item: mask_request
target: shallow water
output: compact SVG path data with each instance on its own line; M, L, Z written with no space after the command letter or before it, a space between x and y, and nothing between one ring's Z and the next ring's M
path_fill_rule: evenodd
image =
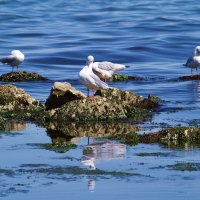
M1 25L0 34L1 49L0 56L7 55L12 49L19 49L25 54L26 58L20 69L40 74L52 80L46 82L14 83L34 97L40 100L45 100L48 96L54 81L67 81L81 91L86 92L85 87L81 85L78 79L78 73L84 65L89 54L93 55L96 60L107 60L132 66L123 71L122 74L145 77L144 81L132 82L109 83L109 85L125 90L133 91L145 97L149 94L154 94L165 101L159 111L153 114L151 118L139 125L139 134L160 129L161 125L166 127L181 125L200 125L199 115L200 111L200 81L177 81L178 77L191 74L191 70L182 66L186 59L193 54L194 47L199 45L199 27L200 23L199 16L200 7L197 0L192 0L188 3L181 0L133 1L128 0L124 1L115 0L111 2L102 0L89 1L71 0L66 1L60 0L37 1L29 0L25 2L21 0L13 1L0 0L0 21ZM107 158L108 154L103 154L104 159L95 159L96 167L101 170L140 173L142 176L85 175L36 173L21 172L18 170L29 168L20 166L24 164L42 164L43 168L73 166L85 167L81 161L83 150L88 141L85 137L77 139L78 147L62 154L43 149L39 144L51 142L51 138L46 134L45 130L28 123L28 129L3 133L0 138L0 168L14 171L15 174L0 173L1 180L0 187L0 195L5 199L51 199L55 198L64 199L68 198L77 199L81 196L85 199L113 198L118 199L150 199L198 199L199 171L177 171L167 167L159 168L160 164L165 166L181 162L199 162L199 147L188 147L177 149L156 145L146 145L140 144L132 147L125 146L126 152L118 157ZM142 152L153 152L170 153L165 156L154 156L142 157L135 155ZM1 74L12 70L7 66L1 65Z

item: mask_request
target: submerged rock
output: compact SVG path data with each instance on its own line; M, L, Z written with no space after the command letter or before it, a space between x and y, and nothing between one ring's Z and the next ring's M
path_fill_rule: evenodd
M142 80L142 78L134 76L130 76L119 74L114 74L110 80L109 81L117 82L120 81L126 81L130 80L137 81Z
M9 82L15 82L32 81L44 81L48 80L48 79L38 74L33 72L31 73L23 71L19 71L21 72L11 72L6 74L2 74L0 77L0 81Z
M185 143L185 142L190 143L196 143L200 144L200 128L181 127L179 127L175 128L165 129L155 133L146 134L142 135L139 136L139 142L146 143L156 143L171 144L175 144L179 145Z
M55 82L52 88L49 96L45 104L47 109L50 109L60 107L67 102L74 100L83 99L87 97L81 92L77 90L68 83L64 82Z
M77 100L69 101L59 108L52 111L51 114L51 119L60 121L88 121L117 120L130 118L139 115L147 114L149 111L158 107L158 103L156 103L152 100L146 99L133 93L119 90L115 88L111 88L106 90L97 91L93 99L85 98Z
M195 74L197 75L183 76L178 79L185 81L192 80L200 80L200 74Z

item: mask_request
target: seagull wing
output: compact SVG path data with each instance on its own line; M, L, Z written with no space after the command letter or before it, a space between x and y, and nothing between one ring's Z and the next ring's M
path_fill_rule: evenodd
M93 83L93 84L102 89L108 89L109 87L105 82L101 81L101 80L96 74L92 73L89 74L91 80Z
M183 63L184 66L189 66L193 61L194 63L194 61L193 57L190 57L190 59L189 57L187 61L184 65Z
M14 61L15 61L16 58L14 57L16 56L11 55L1 58L1 62L4 64L10 64Z
M98 68L104 70L109 71L113 71L113 72L125 69L126 68L125 65L120 64L116 64L111 62L104 61L106 62L98 62Z

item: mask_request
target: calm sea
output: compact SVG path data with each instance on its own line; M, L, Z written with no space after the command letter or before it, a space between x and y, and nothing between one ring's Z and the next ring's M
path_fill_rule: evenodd
M189 56L193 55L195 46L200 45L200 6L199 1L195 0L186 1L182 0L143 0L115 0L111 1L103 0L41 0L0 0L0 56L7 55L11 50L18 49L25 53L26 59L19 69L31 72L36 72L50 79L46 82L31 82L13 83L39 100L45 100L48 96L54 81L67 81L80 90L86 93L86 89L78 79L78 73L85 64L87 55L93 55L96 61L111 61L132 66L120 73L124 74L143 77L145 81L132 82L108 83L113 87L134 92L145 97L149 94L154 94L166 101L160 111L154 115L150 121L141 125L144 131L149 131L149 126L153 123L172 125L200 125L199 115L200 111L200 81L177 81L178 77L191 74L190 69L182 66ZM118 180L111 179L107 182L102 178L98 183L97 196L90 196L82 187L83 179L72 182L65 185L72 189L65 197L62 186L66 184L60 181L58 186L50 177L47 182L44 176L41 181L28 183L36 189L32 190L33 194L39 194L39 188L37 183L43 185L44 198L51 186L60 192L60 199L70 198L78 199L76 195L76 187L86 199L99 199L108 186L113 184L116 188L105 194L116 199L134 199L134 191L138 199L151 199L189 199L190 191L193 195L192 199L198 199L199 188L191 186L193 180L199 184L198 180L194 178L194 174L185 178L185 174L177 175L178 183L173 182L175 174L170 174L170 178L165 177L161 172L161 181L147 180L142 181L138 178L130 181L134 187L128 184L129 179L125 180L122 186ZM8 136L4 154L9 155L9 149L22 148L24 144L15 145L16 140ZM117 164L126 171L125 164L129 165L126 169L135 168L134 163L133 151L130 147L128 157L133 159L131 165L127 160ZM137 146L137 151L144 149L148 151L153 148L157 151L163 151L160 147L150 146ZM12 71L9 66L1 65L1 74ZM15 160L13 166L11 161L5 160L5 166L17 167L19 163ZM152 163L156 160L136 160L143 166L147 162ZM156 191L153 185L161 187L160 197L156 195ZM34 127L27 132L33 131L38 136L38 129ZM184 193L187 187L186 179L190 180L190 188ZM144 194L142 183L148 190ZM35 195L32 199L44 199ZM148 166L144 175L149 175ZM51 158L57 155L47 153ZM34 150L38 157L41 152ZM5 180L5 185L13 180ZM189 155L185 161L192 160ZM2 184L1 189L6 193ZM198 156L193 159L199 161ZM104 168L109 170L109 165ZM159 166L159 160L155 161ZM160 186L164 181L164 187ZM23 199L20 195L17 199ZM46 187L42 184L51 185ZM116 190L120 191L117 196Z

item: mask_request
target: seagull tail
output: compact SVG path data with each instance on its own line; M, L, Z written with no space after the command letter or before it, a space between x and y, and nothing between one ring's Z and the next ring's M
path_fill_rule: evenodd
M125 65L125 68L131 68L131 66L127 65Z
M0 62L4 64L8 63L7 62L7 59L5 58L0 58Z

